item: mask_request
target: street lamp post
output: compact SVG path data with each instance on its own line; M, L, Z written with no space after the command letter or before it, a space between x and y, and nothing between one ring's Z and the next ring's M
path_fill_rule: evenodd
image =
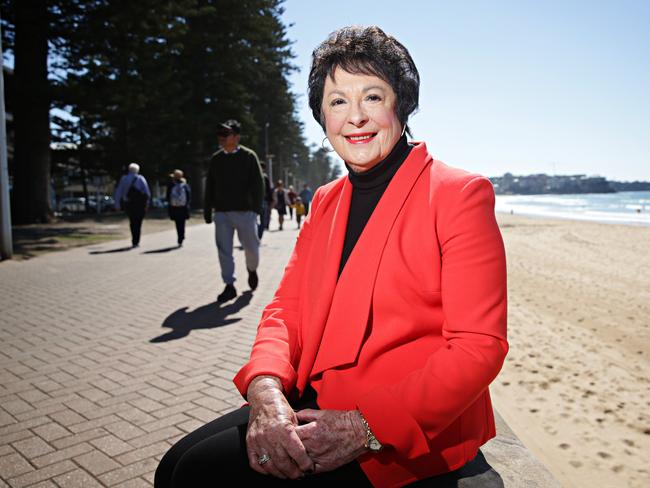
M265 158L267 162L267 166L269 181L273 182L272 161L273 155L269 154L268 133L268 129L271 123L267 122L265 124Z
M9 183L7 155L7 144L5 124L5 107L4 98L2 49L1 38L0 41L0 259L7 259L12 257L13 251L11 220L10 206Z

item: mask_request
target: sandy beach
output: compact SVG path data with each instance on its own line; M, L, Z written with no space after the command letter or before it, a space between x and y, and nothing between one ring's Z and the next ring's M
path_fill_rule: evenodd
M498 214L507 252L509 288L509 340L511 348L502 372L491 386L494 404L505 420L526 445L567 488L600 487L649 487L650 480L650 227L600 224L567 220L540 219Z

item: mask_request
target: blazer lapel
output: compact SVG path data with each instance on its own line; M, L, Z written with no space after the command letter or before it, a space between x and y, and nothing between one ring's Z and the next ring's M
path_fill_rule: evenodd
M339 266L342 253L350 206L352 191L352 184L345 177L338 192L338 198L334 198L330 208L326 209L313 238L315 249L309 258L310 262L307 274L310 286L304 287L309 295L305 303L310 304L302 309L302 323L309 326L302 328L302 351L298 377L298 389L302 391L308 378L321 343L322 334L325 327L337 284Z
M383 250L394 223L420 174L431 160L424 143L416 145L393 178L366 225L347 262L335 288L329 312L314 366L311 372L312 377L326 370L355 362L366 334L375 282ZM336 245L329 249L338 254L338 259L332 259L327 261L328 272L336 274L339 266L351 195L351 185L347 179L345 184L350 187L350 195L347 200L347 209L341 235L337 235ZM333 225L339 233L340 222L334 222Z

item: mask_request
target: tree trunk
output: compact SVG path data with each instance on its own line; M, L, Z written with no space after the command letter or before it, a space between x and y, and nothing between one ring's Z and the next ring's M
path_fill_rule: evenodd
M15 61L15 149L13 197L13 220L15 224L24 224L50 221L52 216L52 210L50 204L50 135L49 122L50 94L47 75L48 33L48 16L46 0L15 1L16 15Z

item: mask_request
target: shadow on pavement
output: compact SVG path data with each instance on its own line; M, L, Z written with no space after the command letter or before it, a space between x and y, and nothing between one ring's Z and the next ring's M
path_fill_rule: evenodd
M165 253L168 252L180 249L180 247L178 246L171 246L169 247L146 251L141 254L143 254Z
M113 249L101 251L90 251L89 254L94 255L105 254L123 252L128 251L133 249L133 247L131 246L126 246L128 247L124 247Z
M188 307L181 308L169 315L163 322L162 327L172 328L172 330L150 340L149 343L156 343L165 342L182 338L188 335L192 330L203 329L209 329L223 326L238 322L242 318L225 318L229 315L235 314L249 304L253 296L251 291L246 291L237 297L235 301L226 305L222 306L216 302L202 306L190 312L187 311Z

